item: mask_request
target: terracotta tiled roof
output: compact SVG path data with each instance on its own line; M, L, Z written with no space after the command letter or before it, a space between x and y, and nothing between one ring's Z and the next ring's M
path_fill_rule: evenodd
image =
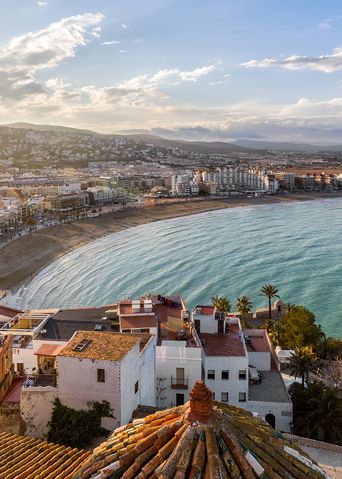
M63 356L99 360L119 361L141 340L141 336L135 334L133 335L127 335L119 333L86 331L78 331L69 342L58 354L58 356ZM73 348L83 341L90 341L82 350L76 350Z
M323 471L319 469L297 445L284 438L266 423L245 410L212 402L210 392L202 382L198 382L192 392L190 402L182 406L158 412L117 429L107 441L94 450L92 455L76 471L72 479L93 479L118 478L155 479L214 478L254 479L261 477L265 479L321 479L325 477Z
M76 449L57 445L32 438L21 436L0 433L0 478L5 479L69 479L73 476L73 472L89 457L90 453Z

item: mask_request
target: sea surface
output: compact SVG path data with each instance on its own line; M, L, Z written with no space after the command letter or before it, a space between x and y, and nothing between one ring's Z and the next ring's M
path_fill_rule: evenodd
M238 296L247 295L256 307L267 306L266 299L260 295L260 288L266 283L276 284L282 301L304 305L315 313L317 320L328 335L342 337L342 199L330 199L304 202L241 207L209 212L142 225L99 239L70 253L55 261L39 273L26 288L21 298L24 306L32 308L65 307L108 304L127 297L134 298L150 292L166 295L180 292L190 310L197 304L209 303L215 294L227 296L234 306Z

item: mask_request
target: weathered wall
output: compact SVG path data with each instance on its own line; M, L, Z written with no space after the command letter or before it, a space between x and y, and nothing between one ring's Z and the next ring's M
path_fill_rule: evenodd
M53 401L57 396L57 389L52 387L29 387L22 389L20 407L21 417L25 424L25 435L40 438L44 438L48 431L48 422L51 416L53 405Z
M24 428L23 423L20 416L20 411L18 406L0 406L0 432L3 432L11 434L22 434Z

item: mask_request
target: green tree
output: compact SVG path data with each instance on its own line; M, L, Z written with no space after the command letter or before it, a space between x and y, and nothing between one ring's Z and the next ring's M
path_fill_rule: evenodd
M212 303L218 312L229 313L231 310L231 305L227 297L221 296L216 296L212 298Z
M237 310L240 314L241 316L242 324L246 324L246 317L251 310L252 308L252 303L247 296L242 296L237 299L236 306Z
M342 444L342 404L341 391L336 388L327 387L324 383L318 381L308 382L305 388L296 383L291 386L289 391L293 404L293 432L298 435L309 437L321 441L338 444Z
M71 447L83 448L89 444L93 438L104 435L109 433L101 427L101 417L113 417L109 402L105 401L93 403L88 411L82 410L76 410L70 407L63 405L57 397L53 404L53 408L51 418L48 424L49 428L48 435L48 441Z
M281 345L283 348L294 349L297 347L302 347L307 346L311 347L315 350L319 350L322 342L322 331L320 327L315 324L315 315L310 311L302 306L295 306L292 311L286 313L281 321L284 330L283 341Z
M265 284L261 289L261 294L268 298L269 316L270 319L272 316L272 299L275 297L279 297L277 293L278 293L278 289L274 285L270 284Z
M308 381L309 374L310 372L317 373L319 365L316 356L309 347L302 347L294 349L295 351L292 355L290 362L289 368L290 374L296 376L294 378L301 377L302 383L303 388L304 386L305 380Z

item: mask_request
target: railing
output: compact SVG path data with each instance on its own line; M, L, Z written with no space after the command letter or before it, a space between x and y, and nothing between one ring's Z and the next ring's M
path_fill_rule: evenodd
M177 378L171 377L171 388L174 389L188 389L188 379L181 378Z
M26 376L23 385L24 388L31 387L56 387L57 385L57 375L55 374L32 374Z

